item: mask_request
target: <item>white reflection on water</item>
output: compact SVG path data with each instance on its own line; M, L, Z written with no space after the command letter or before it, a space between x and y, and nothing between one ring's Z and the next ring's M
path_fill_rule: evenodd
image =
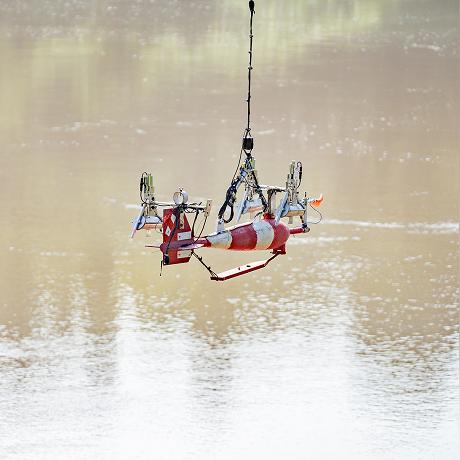
M350 220L327 219L322 223L332 225L344 225L354 227L374 228L385 229L395 229L404 230L410 233L430 233L453 234L459 233L459 223L455 222L440 222L430 223L420 222L406 223L408 224L393 222L373 222Z
M116 290L118 314L105 334L92 334L84 312L86 302L84 289L74 286L74 310L68 332L60 334L51 294L45 291L40 301L42 326L34 329L30 337L1 343L2 369L1 394L8 393L9 399L1 399L1 418L2 446L8 458L24 458L24 452L31 452L34 458L144 458L154 453L155 457L176 459L189 458L303 458L303 453L318 458L360 458L454 458L457 409L452 399L458 373L451 346L457 341L454 335L448 336L444 345L435 339L431 345L424 337L402 336L397 339L373 340L373 333L355 325L363 320L356 295L346 288L322 285L297 287L281 298L274 294L247 296L242 299L229 299L236 306L227 334L219 335L212 320L202 325L202 332L197 332L194 314L181 308L186 298L182 294L179 299L151 298L146 305L131 287L120 285ZM346 263L334 269L350 273L357 265Z

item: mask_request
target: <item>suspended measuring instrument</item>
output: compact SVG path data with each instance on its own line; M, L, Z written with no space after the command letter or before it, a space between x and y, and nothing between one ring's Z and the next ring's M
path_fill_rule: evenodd
M163 255L162 266L187 263L193 255L209 272L212 280L223 281L266 267L276 256L286 254L286 243L291 235L310 232L309 224L320 222L322 216L316 208L321 205L324 196L314 197L300 196L299 189L302 181L303 167L300 161L290 163L285 186L262 185L259 181L253 154L254 142L251 132L251 88L253 48L253 19L255 12L255 3L251 0L249 4L250 17L249 32L249 51L247 109L247 123L244 131L238 164L226 193L224 201L219 209L216 232L202 236L206 221L211 211L212 201L189 203L188 193L182 189L174 193L172 202L160 202L155 199L155 193L152 174L144 172L140 180L140 187L141 210L133 225L131 237L139 230L158 230L162 235L162 242L158 244L147 244L146 247L160 249ZM271 255L268 259L247 264L216 274L195 251L202 248L215 248L236 251L271 250ZM307 208L315 210L319 215L319 220L312 222L307 219ZM204 214L204 220L200 232L196 235L195 227L199 214ZM225 228L225 225L233 221L239 222L243 215L249 215L249 221ZM300 219L300 225L290 227L280 219L288 218L288 224L293 224L295 216ZM244 184L244 192L240 202L236 204L238 190ZM193 221L191 226L186 215L193 215ZM162 217L158 212L159 208L163 208Z

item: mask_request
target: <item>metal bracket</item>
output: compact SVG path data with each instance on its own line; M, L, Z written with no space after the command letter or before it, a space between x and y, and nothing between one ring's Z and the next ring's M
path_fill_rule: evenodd
M281 247L273 250L273 256L266 260L253 262L239 266L217 274L215 274L209 279L216 281L223 281L249 273L256 270L264 268L274 259L279 255L286 255L285 246Z

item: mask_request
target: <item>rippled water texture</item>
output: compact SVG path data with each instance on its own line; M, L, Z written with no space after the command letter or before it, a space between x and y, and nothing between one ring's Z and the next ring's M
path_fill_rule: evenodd
M324 193L323 222L289 242L288 253L263 270L225 283L213 283L198 263L165 268L159 278L159 255L144 248L143 234L129 241L130 221L137 212L139 174L145 170L153 172L159 199L167 200L180 185L195 198L212 198L217 209L235 166L245 119L248 16L246 0L146 1L104 0L0 1L0 458L9 460L38 459L458 459L459 373L458 363L459 275L458 2L447 0L327 0L256 1L254 56L253 131L258 170L263 182L282 184L291 158L304 162L304 185L310 194ZM263 258L262 254L231 254L209 250L202 253L216 271ZM215 213L206 228L214 229Z

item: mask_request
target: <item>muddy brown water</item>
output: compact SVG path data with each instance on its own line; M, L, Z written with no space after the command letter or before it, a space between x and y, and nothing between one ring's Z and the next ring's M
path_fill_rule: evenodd
M290 159L304 163L304 188L312 195L324 193L323 221L308 234L290 239L287 254L262 271L221 284L211 282L197 261L159 271L160 256L144 248L144 235L129 241L130 222L137 212L139 175L144 170L153 172L159 199L167 200L181 186L197 199L213 198L215 211L205 229L213 231L216 211L237 161L245 114L248 15L246 1L76 1L33 2L0 0L0 455L6 459L158 458L179 459L250 458L457 459L459 454L458 326L459 314L458 215L459 178L458 3L453 1L256 1L254 56L253 131L258 171L265 183L283 184ZM264 256L260 254L232 254L203 250L206 261L219 271Z

